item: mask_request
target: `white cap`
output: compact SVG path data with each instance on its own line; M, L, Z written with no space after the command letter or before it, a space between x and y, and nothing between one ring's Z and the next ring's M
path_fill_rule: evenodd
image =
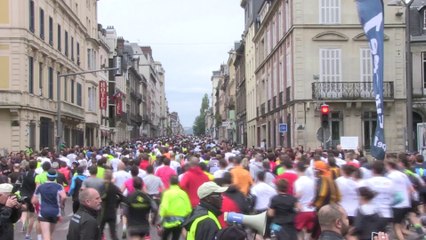
M198 189L197 192L199 198L202 199L212 194L213 193L221 193L225 192L228 188L229 187L221 187L214 182L211 181L203 183Z
M13 185L8 183L2 183L4 184L0 184L0 193L11 193L13 188Z

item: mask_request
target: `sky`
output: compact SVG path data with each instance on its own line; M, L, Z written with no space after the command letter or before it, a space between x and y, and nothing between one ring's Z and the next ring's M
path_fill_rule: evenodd
M211 81L212 71L219 70L220 65L227 62L230 50L234 48L234 42L239 41L244 30L244 9L240 7L241 0L100 0L98 4L98 23L102 24L104 28L108 26L114 26L118 35L131 42L135 42L142 46L151 46L154 60L161 62L165 71L165 81L166 95L170 112L178 112L183 127L192 127L195 119L199 114L203 97L206 92L211 97L212 87Z

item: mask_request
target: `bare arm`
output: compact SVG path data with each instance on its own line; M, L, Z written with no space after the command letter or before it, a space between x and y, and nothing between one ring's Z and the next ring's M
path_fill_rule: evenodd
M275 209L268 208L267 213L268 216L270 217L274 217L275 215Z

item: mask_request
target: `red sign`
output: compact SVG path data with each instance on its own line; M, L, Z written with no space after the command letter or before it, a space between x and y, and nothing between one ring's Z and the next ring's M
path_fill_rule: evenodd
M121 93L117 93L119 94L116 94L115 98L116 106L116 115L118 116L122 115L123 110L122 107L122 98Z
M107 100L108 98L107 85L106 81L99 81L99 99L100 97L99 106L101 110L103 110L107 108Z

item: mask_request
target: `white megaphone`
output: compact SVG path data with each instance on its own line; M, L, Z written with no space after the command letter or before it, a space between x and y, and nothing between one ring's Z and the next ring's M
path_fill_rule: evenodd
M263 211L265 212L255 215L246 215L238 213L232 212L225 212L224 215L224 220L227 222L233 224L231 223L241 224L251 228L257 231L257 233L262 235L262 237L265 233L266 227L266 211Z

